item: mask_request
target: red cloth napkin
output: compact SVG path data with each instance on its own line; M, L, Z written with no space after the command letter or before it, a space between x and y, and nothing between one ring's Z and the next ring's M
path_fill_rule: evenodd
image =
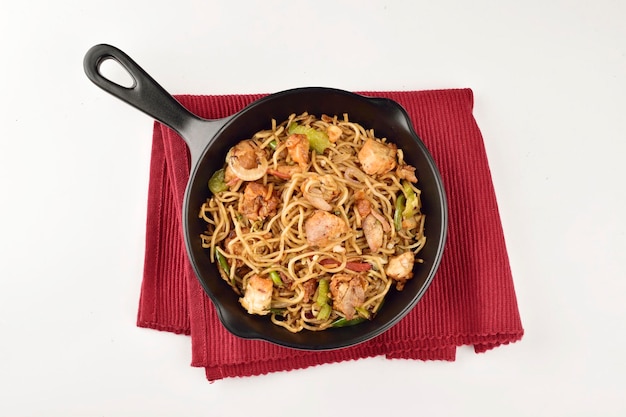
M154 127L148 203L145 264L137 326L191 335L192 366L205 368L207 378L211 381L227 377L248 376L307 367L321 364L381 355L391 358L454 361L457 346L473 345L476 352L484 352L500 345L520 340L523 334L512 277L489 167L480 131L472 115L474 93L469 89L450 90L395 92L371 92L363 94L390 98L400 103L408 111L417 133L430 150L441 171L449 202L449 231L446 249L440 268L426 294L411 313L390 330L371 340L356 346L328 352L301 351L284 348L265 342L240 339L227 332L219 322L213 306L196 279L185 253L181 223L182 199L189 176L189 159L186 145L173 131L157 122ZM177 96L178 100L193 113L211 119L232 115L263 94L222 96Z

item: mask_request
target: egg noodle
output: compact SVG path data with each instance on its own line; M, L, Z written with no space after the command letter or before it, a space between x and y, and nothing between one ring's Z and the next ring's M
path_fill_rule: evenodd
M272 322L294 333L306 329L316 331L373 319L394 283L400 291L412 276L413 262L422 262L415 257L425 244L424 225L425 217L421 210L420 194L413 168L405 162L403 152L392 143L375 137L374 131L349 120L348 115L318 117L305 113L291 116L281 123L271 120L271 128L257 133L227 156L224 167L208 182L214 194L201 206L199 216L206 221L207 229L201 238L212 262L216 263L221 276L240 297L241 305L250 313L270 316ZM363 150L369 140L374 151L370 156ZM389 165L382 168L375 166L381 159ZM305 137L310 143L289 143ZM380 159L377 150L384 151Z

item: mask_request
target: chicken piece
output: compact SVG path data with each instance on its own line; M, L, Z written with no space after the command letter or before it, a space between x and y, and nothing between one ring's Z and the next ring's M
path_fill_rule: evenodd
M311 299L317 289L318 285L318 281L315 279L310 279L301 284L303 285L304 293L303 300L301 300L305 303L308 303Z
M224 171L224 183L230 187L234 186L240 179L236 176L231 167L227 164Z
M356 210L363 219L371 212L371 205L370 201L366 199L365 194L361 189L355 193L355 202L354 206Z
M248 182L244 190L243 197L239 202L238 211L252 221L263 219L267 217L276 215L278 206L280 202L279 198L274 193L269 191L269 188L261 184L253 182Z
M415 174L415 172L416 168L410 165L404 164L399 166L398 166L396 170L396 173L399 178L408 180L408 181L413 183L417 183L418 180Z
M233 147L230 152L232 157L237 158L238 162L240 166L246 169L252 169L258 167L257 158L257 149L250 140L243 140Z
M339 193L339 189L337 184L331 175L326 175L320 176L315 174L309 177L302 183L300 188L305 199L311 203L315 208L327 211L331 211L333 207L329 204Z
M265 315L269 313L271 304L273 287L273 281L269 278L263 278L255 274L248 280L243 297L239 301L249 314Z
M383 215L380 214L377 210L373 208L371 202L367 200L363 191L360 190L355 193L355 208L363 220L364 219L371 216L380 222L380 225L385 233L389 232L391 230L389 224ZM371 218L368 222L368 227L374 226L375 224ZM365 232L366 225L363 222L362 226Z
M309 162L309 151L310 145L307 136L303 134L291 134L287 139L285 143L287 147L289 155L293 161L297 163L302 167L306 167Z
M322 210L318 210L307 219L304 225L307 243L312 246L324 247L338 239L349 230L348 226L344 220L337 216Z
M282 179L289 180L294 174L303 172L303 168L298 165L279 165L274 169L268 169L268 173Z
M403 230L408 231L416 228L418 225L417 219L414 217L409 217L411 218L403 219L401 224Z
M390 258L389 262L385 270L387 276L396 281L396 287L398 290L402 290L406 281L413 277L414 254L411 250Z
M264 176L268 167L268 162L266 156L265 151L257 148L251 140L243 140L228 151L226 158L227 164L233 174L240 179L246 181L256 181Z
M377 252L383 244L383 236L384 238L383 226L373 214L369 214L363 219L362 226L363 232L365 236L367 242L370 249L373 253Z
M381 175L390 171L396 167L396 157L397 147L393 144L384 144L370 138L365 143L357 155L364 172L370 175Z
M336 274L331 278L330 289L333 301L333 308L343 313L348 320L354 318L356 307L360 307L365 300L365 292L367 285L367 279L361 274Z
M343 132L342 131L340 127L333 125L329 125L327 128L327 132L326 132L330 141L330 142L335 143L341 136Z

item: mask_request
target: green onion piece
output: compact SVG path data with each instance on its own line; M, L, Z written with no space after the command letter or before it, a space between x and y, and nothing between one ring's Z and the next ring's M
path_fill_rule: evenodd
M407 181L403 181L403 191L406 196L406 205L403 213L403 217L408 219L414 216L418 213L419 209L419 200L417 195L411 187Z
M277 315L282 316L285 314L286 310L285 308L270 308L270 312Z
M332 311L332 307L328 304L329 298L329 279L323 278L319 280L318 286L316 304L321 307L316 317L320 320L325 320L329 318Z
M226 191L228 187L224 180L225 176L224 169L220 169L213 174L209 180L208 185L209 189L213 194L217 194L221 192Z
M227 275L230 275L230 266L226 258L221 252L220 250L216 250L216 256L219 264L221 268L225 271Z
M371 315L369 311L366 309L362 307L355 307L355 309L359 315L360 316L366 319L370 319Z
M332 145L326 133L318 130L312 127L294 124L289 125L288 130L288 134L305 134L309 142L310 147L314 149L317 153L322 154L326 149Z
M360 316L349 320L344 317L341 317L331 324L331 327L345 327L354 325L362 323L362 322L366 321L366 319Z
M332 307L328 304L324 304L320 309L317 315L317 319L322 320L326 320L329 318L332 311Z
M273 150L275 150L277 148L277 144L276 140L271 140L273 141L269 142L269 147Z
M408 181L404 180L403 182L402 180L403 191L407 197L408 199L410 196L410 195L414 194L414 190L412 189L410 184Z
M279 287L283 286L284 284L281 279L279 273L275 271L271 271L269 274L270 277L275 285Z
M318 289L318 294L316 299L316 303L321 307L328 304L328 300L329 296L328 297L329 289L329 280L325 278L319 280Z
M394 216L394 223L396 231L400 231L402 228L402 223L403 213L405 210L405 206L406 198L404 194L400 194L396 199Z

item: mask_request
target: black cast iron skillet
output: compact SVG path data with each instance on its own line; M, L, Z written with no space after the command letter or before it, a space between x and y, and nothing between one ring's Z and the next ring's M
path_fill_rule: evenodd
M439 172L429 152L413 130L407 114L399 104L387 99L366 97L338 89L313 87L293 89L276 93L256 101L232 116L217 120L202 119L187 110L160 86L126 54L113 46L102 44L91 48L84 57L84 68L88 78L101 88L175 130L188 145L191 156L191 169L183 206L183 224L186 249L198 279L215 306L222 324L232 333L244 338L265 340L286 347L309 350L325 350L346 347L366 341L389 329L407 314L416 304L430 285L442 257L447 229L447 206L445 192ZM272 118L278 121L286 120L290 114L305 112L317 115L326 114L331 115L348 113L350 120L374 129L378 137L386 137L404 150L406 161L417 168L418 185L422 192L423 210L426 214L426 228L427 242L420 254L425 263L415 265L414 276L401 292L393 290L388 295L383 307L373 320L349 327L334 328L319 332L304 331L294 334L270 322L269 318L247 314L238 301L238 297L220 277L215 265L210 262L207 250L202 248L199 236L206 230L204 222L198 218L199 209L210 195L207 183L211 175L223 166L227 150L243 139L248 139L257 131L269 128ZM109 58L117 61L133 78L133 86L125 87L111 81L100 72L100 65Z

